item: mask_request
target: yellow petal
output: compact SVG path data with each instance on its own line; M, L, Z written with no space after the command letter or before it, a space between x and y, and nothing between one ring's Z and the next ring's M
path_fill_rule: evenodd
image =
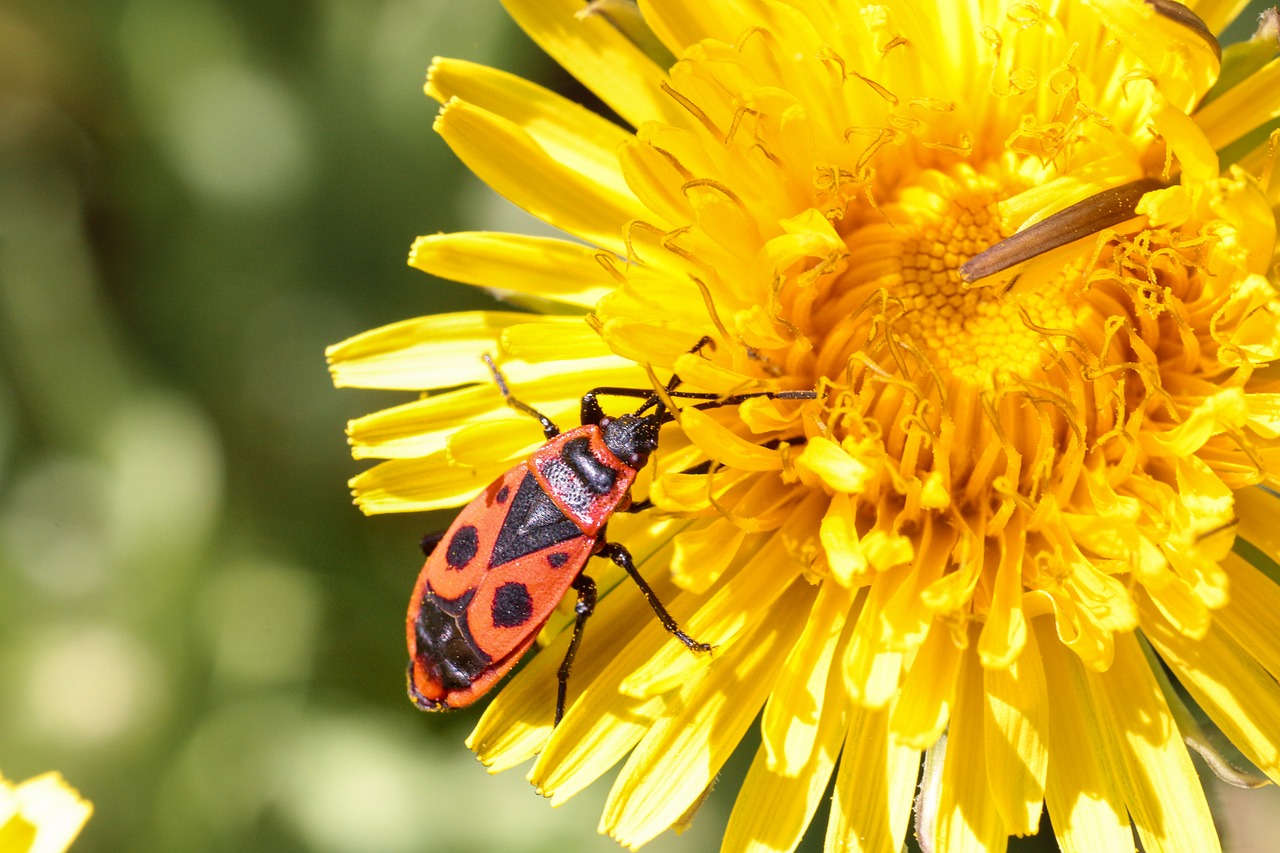
M816 734L808 761L791 776L770 769L766 748L761 744L736 799L726 828L720 853L763 853L769 851L784 853L794 850L804 834L825 794L845 736L848 703L841 686L839 673L832 670L829 674L828 688L819 713Z
M1280 496L1262 487L1251 487L1235 491L1234 496L1236 513L1240 521L1238 532L1241 537L1260 550L1273 561L1280 563L1280 525L1276 524L1277 514L1280 514Z
M681 319L679 313L673 313L670 320L644 323L613 319L605 321L602 334L609 343L612 350L619 355L637 362L661 364L674 363L675 359L686 353L704 332L705 327L690 319Z
M492 382L492 376L480 356L487 352L496 354L499 335L508 326L527 321L528 314L477 311L435 315L403 321L368 331L326 349L335 386L406 390L420 390L455 386L472 382Z
M1251 565L1238 554L1232 553L1223 560L1222 565L1228 576L1231 594L1226 605L1214 615L1215 622L1237 643L1244 648L1275 678L1280 679L1280 586L1262 571ZM1274 528L1275 524L1273 518L1268 524Z
M904 744L922 751L932 745L943 732L948 721L963 651L956 643L951 625L936 618L931 624L925 640L919 649L904 680L891 722L891 729L895 737Z
M978 653L984 666L996 669L1010 665L1022 653L1027 637L1026 619L1023 614L1021 601L1025 535L1019 518L1014 518L999 539L1001 556L994 581L994 592L987 621L980 634Z
M674 365L674 371L685 383L717 393L739 393L757 390L761 390L758 381L729 367L718 364L696 353L685 353L677 359Z
M1256 660L1215 624L1202 639L1192 640L1178 631L1140 596L1139 601L1144 633L1192 697L1244 755L1274 781L1280 782L1280 743L1276 739L1280 729L1280 685Z
M395 459L380 463L348 481L361 510L367 514L377 514L389 512L415 512L460 506L508 469L510 460L498 459L483 467L467 468L450 465L445 452L441 451L430 456L414 459Z
M820 496L812 496L798 507L787 526L775 532L741 568L731 573L692 616L682 623L686 633L698 641L713 645L712 660L734 645L762 619L772 619L770 608L795 577L795 570L786 567L794 564L790 549L795 544L797 532L811 530L820 506ZM621 690L629 696L644 697L670 691L708 666L704 656L691 656L680 641L672 637L622 683Z
M1165 138L1182 167L1184 185L1210 181L1218 175L1220 168L1217 153L1199 124L1179 107L1168 103L1156 92L1152 92L1152 97L1156 107L1152 110L1151 119L1157 131Z
M556 674L571 636L567 617L559 618L560 633L519 670L491 702L467 742L492 773L509 768L543 752L529 779L556 802L562 802L599 776L631 748L661 707L632 702L618 695L617 682L646 657L667 635L636 587L612 562L591 559L584 570L596 580L601 595L594 615L588 623L570 680L568 713L549 743L557 688ZM621 515L610 520L610 536L629 545L636 564L660 599L679 620L686 614L666 573L661 571L670 550L659 548L679 522L657 522L639 515Z
M647 212L632 194L601 184L576 170L574 164L558 162L514 122L463 101L451 100L443 106L433 126L472 172L502 196L539 218L587 242L619 255L625 254L624 228L629 221L645 218Z
M711 458L730 467L750 471L772 471L781 470L783 466L783 455L777 450L763 447L739 437L722 425L706 412L694 409L684 409L680 417L680 425L689 439Z
M442 103L457 98L514 123L556 162L571 166L582 173L583 177L622 196L630 195L619 164L618 149L632 134L583 106L513 74L465 61L436 58L428 73L426 93Z
M494 387L475 386L382 410L349 422L347 431L354 458L408 458L425 456L443 450L448 434L459 425L492 417L504 408Z
M1115 637L1115 660L1106 673L1086 673L1090 692L1102 720L1110 721L1106 734L1115 740L1109 751L1115 756L1113 768L1128 811L1146 849L1180 853L1209 853L1220 850L1219 840L1200 782L1180 733L1136 637L1129 633Z
M985 704L983 672L975 650L971 648L963 655L957 683L956 696L946 741L937 824L936 848L951 853L981 853L985 851L1003 851L1007 843L1007 832L988 786L984 736Z
M897 853L902 849L910 820L921 751L894 743L887 730L891 709L874 710L854 705L849 712L848 733L841 758L826 836L826 850L874 853Z
M769 619L758 619L748 637L713 658L712 663L696 678L686 682L672 701L668 713L657 721L631 755L610 792L600 828L624 846L635 849L671 826L712 781L756 716L773 685L788 649L796 640L813 600L813 588L800 580L769 610Z
M513 410L506 406L496 385L490 382L444 393L379 411L349 422L348 433L354 458L406 458L426 456L444 449L449 436L464 425L493 420L503 421L509 428ZM578 424L580 397L587 388L605 386L627 386L648 380L630 363L611 356L601 359L574 362L571 370L560 364L504 366L514 394L522 401L553 416L562 411L567 414L556 422L566 429ZM527 423L515 431L530 437L543 435L535 420L526 416ZM485 461L492 462L499 457L491 452Z
M643 638L628 640L628 634L636 634L636 625L656 621L648 605L635 596L636 601L628 610L617 630L609 625L613 646L598 646L600 660L594 671L585 671L570 680L570 708L529 772L529 780L555 806L564 803L617 764L644 737L667 708L668 698L661 695L639 699L620 693L618 684L628 670L633 670L661 641L662 629L646 628ZM544 675L554 687L557 672L550 665ZM672 596L662 596L665 603Z
M860 545L852 503L848 494L838 491L833 494L827 511L820 525L820 536L831 572L836 581L845 586L850 586L867 571L868 562Z
M501 340L503 349L514 357L531 362L570 361L608 357L609 351L608 346L598 333L579 318L561 318L543 317L537 322L515 324L503 330ZM585 382L582 386L584 392L589 389Z
M885 637L892 627L883 614L885 602L891 600L898 591L910 584L910 567L901 567L877 575L872 583L861 612L858 616L852 640L848 646L843 664L846 677L846 687L856 703L865 707L882 708L892 699L900 685L903 656L903 649L891 647Z
M811 438L796 459L797 466L813 472L833 491L855 494L860 493L878 472L860 458L861 454L824 437L816 436Z
M589 309L616 285L604 264L614 257L591 247L563 240L523 235L486 232L459 232L419 237L413 244L408 258L411 266L442 278L492 289L548 298Z
M747 534L723 518L716 518L705 526L688 529L675 538L671 571L676 581L682 588L697 592L704 592L715 582L728 567L740 549Z
M1249 407L1249 426L1250 430L1268 439L1280 438L1280 394L1255 393L1249 395L1248 403Z
M1033 633L1027 632L1027 643L1017 658L1006 667L989 667L985 669L986 694L984 736L987 778L993 801L1001 815L1007 832L1021 836L1035 833L1039 826L1049 759L1047 727L1051 714L1042 662Z
M1204 130L1210 144L1218 150L1264 124L1280 116L1280 58L1250 75L1195 114L1195 120Z
M1219 73L1220 61L1209 39L1186 26L1158 13L1152 5L1136 0L1085 0L1100 16L1112 34L1156 76L1160 92L1183 113L1190 111L1202 95L1209 90Z
M92 813L94 806L66 783L59 773L51 772L34 777L14 786L0 776L0 850L10 853L60 853L69 848Z
M1045 799L1057 840L1064 853L1133 853L1132 832L1107 746L1113 739L1103 734L1101 728L1111 726L1111 721L1101 715L1094 703L1079 658L1060 643L1049 617L1032 619L1032 625L1044 665L1047 692L1052 698L1052 710L1047 719L1048 748L1052 759L1052 770L1046 778Z
M691 3L668 0L639 0L646 21L666 46L678 57L686 47L693 45L705 38L714 38L728 42L737 37L754 17L753 2L740 2L724 6L712 3Z
M824 713L825 699L832 659L852 603L852 597L848 590L836 583L822 583L801 635L789 654L763 712L761 730L769 770L785 776L794 776L801 772L810 761Z
M948 525L926 521L914 543L902 536L892 536L879 529L869 532L863 541L870 563L880 571L911 561L908 579L884 602L881 617L884 621L883 640L894 648L913 653L924 641L934 615L921 605L925 591L941 576L955 550L955 538ZM883 561L884 553L896 553L901 558L891 562ZM893 547L895 543L904 543L907 547Z
M1231 22L1235 20L1248 4L1248 0L1193 0L1186 4L1203 20L1211 32L1220 34Z
M595 93L619 115L634 126L653 120L680 126L685 117L675 102L661 90L661 85L667 78L665 70L658 67L637 47L601 16L580 16L584 4L576 0L503 0L503 4L521 28L561 66Z
M1177 426L1163 433L1145 431L1141 433L1145 445L1151 447L1154 452L1175 457L1185 457L1199 451L1210 438L1227 430L1242 427L1247 419L1246 395L1241 388L1227 388L1208 396Z
M464 425L451 432L445 442L445 456L451 466L465 468L487 467L497 461L506 460L511 468L520 463L546 441L544 433L533 418L512 418L505 415ZM563 420L568 411L554 407L548 413Z

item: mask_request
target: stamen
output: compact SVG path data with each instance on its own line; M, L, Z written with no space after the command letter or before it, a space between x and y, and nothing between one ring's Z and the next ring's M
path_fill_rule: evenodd
M1047 252L1121 223L1133 217L1138 203L1146 193L1169 186L1166 182L1151 178L1144 178L1102 192L1069 207L979 253L959 268L962 280L971 283L1003 271Z
M660 88L698 121L710 133L717 138L723 138L723 134L708 115L690 99L676 90L664 80L660 84Z
M897 35L879 49L883 57L886 56L890 51L897 47L910 45L910 41L901 35Z
M742 120L746 115L750 115L759 118L761 114L759 110L744 106L740 106L735 112L731 122L731 125L723 141L727 145L733 141Z
M878 82L855 71L850 71L849 73L863 82L879 95L879 96L896 107L899 103L898 97Z
M973 146L971 136L967 133L962 133L959 142L955 144L940 142L934 142L922 140L919 142L924 148L932 150L939 150L963 156L967 156L972 150Z
M909 99L907 106L916 107L935 112L953 112L956 107L954 102L932 97L921 97Z
M706 283L701 279L696 276L689 276L696 284L702 296L705 307L713 323L719 332L722 338L726 340L732 340L733 337L725 326L720 317L715 306L711 292Z
M658 237L664 250L668 250L668 241L672 240L689 230L692 226L681 226L670 231L666 231L651 223L640 220L633 220L624 227L624 239L627 251L627 259L629 263L645 264L644 260L635 253L633 231L638 230Z
M818 60L823 63L836 63L839 67L838 78L841 83L849 76L849 73L843 57L826 45L821 45L815 55Z
M617 269L615 265L616 257L610 253L604 251L595 253L594 257L598 264L613 278L620 284L626 284L627 279L624 273ZM630 247L628 247L629 252L630 254Z
M656 145L648 146L656 153L663 157L670 164L672 168L686 180L690 180L694 178L694 174L684 166L674 154ZM714 126L711 127L714 133Z
M722 182L708 178L689 180L680 188L686 197L691 189L703 187L719 192L736 205L746 219L750 219L751 211L741 198Z

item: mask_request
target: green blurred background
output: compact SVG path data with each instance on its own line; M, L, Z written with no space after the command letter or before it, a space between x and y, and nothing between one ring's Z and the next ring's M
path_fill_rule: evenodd
M463 170L430 128L436 107L420 91L429 58L441 53L495 65L584 97L509 21L496 0L2 0L0 15L0 771L13 780L58 768L97 808L75 849L82 851L542 851L619 849L594 832L607 787L599 785L560 810L549 809L517 771L490 778L461 743L479 712L430 717L414 710L403 694L403 613L420 561L418 538L448 523L448 514L365 518L351 505L344 481L361 467L349 460L342 430L346 420L405 397L332 389L323 362L323 347L363 330L419 314L487 306L484 294L414 272L404 262L413 236L462 228L537 229ZM737 784L727 780L683 839L665 835L648 850L714 850ZM1248 808L1275 816L1277 798L1255 793Z

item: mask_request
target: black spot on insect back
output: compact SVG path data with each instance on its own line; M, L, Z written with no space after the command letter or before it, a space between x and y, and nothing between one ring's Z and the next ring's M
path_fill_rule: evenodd
M506 582L496 589L492 606L492 615L495 626L504 628L521 626L529 620L533 611L532 599L525 585L518 582Z
M477 554L479 541L477 529L472 524L458 528L450 540L446 554L446 561L449 568L459 570L465 567Z
M553 552L547 556L547 561L550 566L554 568L558 568L564 565L569 558L569 554L562 552Z
M508 486L504 485L497 493L495 497L496 504L502 505L506 503L510 495L510 490Z

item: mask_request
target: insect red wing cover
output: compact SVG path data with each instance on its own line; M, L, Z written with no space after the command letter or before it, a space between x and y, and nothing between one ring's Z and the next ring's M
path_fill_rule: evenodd
M595 542L560 511L523 464L504 474L461 511L424 565L414 589L407 616L407 637L410 654L410 696L423 709L467 706L513 666L534 641L539 630L590 556Z
M526 638L536 635L564 596L590 556L596 539L580 534L574 538L531 553L491 569L482 580L467 610L468 623L476 646L497 663L516 650ZM515 664L513 660L506 664L506 669Z
M585 425L561 434L538 449L530 458L528 464L544 490L563 513L585 533L595 536L626 498L637 472L620 461L606 445L600 428L594 425Z
M463 509L427 559L419 575L410 599L406 622L407 639L411 660L415 662L426 652L418 647L417 629L424 596L430 591L446 601L454 601L465 595L479 584L488 566L487 553L491 551L510 506L511 498L526 475L526 468L522 465L514 468L492 483ZM427 686L428 678L420 687L433 700L440 700L445 692L442 686L432 690Z
M511 501L524 477L525 467L517 466L493 482L461 511L424 565L421 575L429 581L431 590L442 599L454 600L477 586L488 567L494 544L511 505ZM415 600L421 598L415 590Z

